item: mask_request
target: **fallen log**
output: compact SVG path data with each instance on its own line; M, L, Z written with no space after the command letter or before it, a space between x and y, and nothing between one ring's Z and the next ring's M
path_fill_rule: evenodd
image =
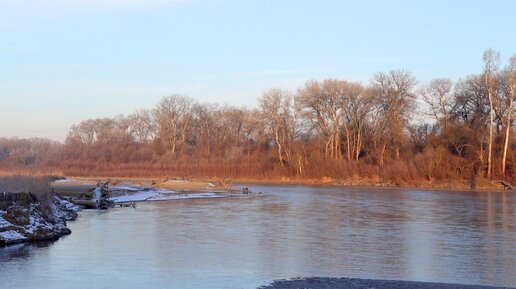
M514 190L514 186L503 180L501 180L500 183L504 186L504 190Z

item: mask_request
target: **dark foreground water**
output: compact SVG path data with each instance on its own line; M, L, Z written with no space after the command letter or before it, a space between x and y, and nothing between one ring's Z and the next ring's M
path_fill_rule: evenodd
M103 211L82 211L79 219L69 224L73 234L56 242L13 246L0 248L0 288L247 288L251 289L268 283L274 279L304 276L322 276L388 279L510 286L516 287L516 193L449 192L385 189L359 189L295 186L252 186L253 191L264 191L263 195L239 198L140 203L136 209L126 208Z

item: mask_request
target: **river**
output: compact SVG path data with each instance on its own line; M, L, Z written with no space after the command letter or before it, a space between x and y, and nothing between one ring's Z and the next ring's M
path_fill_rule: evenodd
M82 211L78 220L68 224L74 233L55 242L17 245L0 248L0 288L182 288L207 288L250 289L266 284L275 279L316 276L368 278L509 286L516 287L516 194L508 192L470 192L426 191L411 189L379 189L306 186L273 186L257 185L250 188L263 194L232 198L187 200L139 203L137 208L119 208L106 211Z

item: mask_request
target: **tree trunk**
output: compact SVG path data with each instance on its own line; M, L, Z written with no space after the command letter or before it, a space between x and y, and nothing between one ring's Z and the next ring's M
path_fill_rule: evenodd
M281 166L284 167L284 163L282 153L282 146L279 138L279 134L278 130L275 130L275 139L278 149L278 153Z
M385 141L382 146L380 154L380 158L379 165L382 166L384 165L384 157L386 149L386 147L387 143Z
M330 144L333 152L333 133L326 142L325 145L325 157L328 158L329 153L332 159L333 157L333 153L330 154L328 151L328 149L330 146Z
M493 101L491 92L488 92L490 107L490 123L489 130L488 151L488 165L487 178L491 180L492 174L492 155L493 135L494 114L493 105Z
M484 154L483 145L481 145L480 148L479 156L480 164L480 168L478 174L478 175L483 177L484 175ZM483 139L482 142L483 144Z
M361 137L361 131L360 126L357 133L356 148L355 154L356 153L355 157L356 161L358 161L360 156L361 148L362 144Z
M302 157L303 156L299 155L297 156L298 170L298 175L302 175L303 173Z
M175 153L176 149L177 137L177 127L174 123L172 133L173 133L172 144L172 153Z
M509 104L507 116L507 120L504 146L503 150L502 165L501 169L502 177L505 178L506 168L507 151L509 143L509 138L511 127L511 123L512 105L513 101L511 97Z
M334 146L333 144L334 150L334 157L337 161L337 159L342 159L342 156L340 142L340 129L337 127L335 127L334 132L335 130L334 142Z
M348 127L346 125L345 128L346 132L347 148L347 159L349 163L351 160L352 151L351 150L351 134Z

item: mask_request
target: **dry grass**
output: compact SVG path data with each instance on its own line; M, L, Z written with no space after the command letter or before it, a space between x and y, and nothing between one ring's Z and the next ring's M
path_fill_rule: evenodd
M64 177L65 175L62 170L57 169L45 168L41 168L14 168L8 169L4 168L0 168L0 177L22 176L29 177L50 177L55 178Z
M56 177L50 176L37 176L15 175L9 176L0 176L0 191L3 192L12 192L10 193L24 192L37 194L42 193L47 193L51 191L49 185L49 183L56 179Z

